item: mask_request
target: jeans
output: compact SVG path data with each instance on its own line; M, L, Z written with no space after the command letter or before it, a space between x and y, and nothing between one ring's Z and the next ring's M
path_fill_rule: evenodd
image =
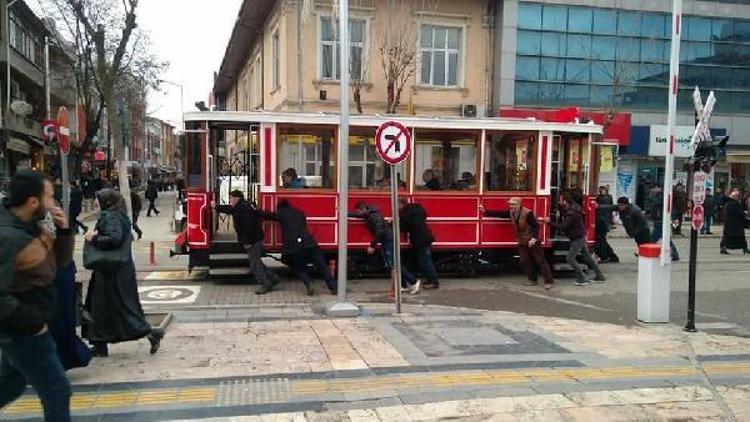
M658 243L662 238L662 228L663 226L661 222L655 222L652 231L651 235L651 239L650 239L652 243ZM670 239L671 256L673 260L679 260L679 252L674 244Z
M322 250L317 246L306 248L301 250L292 256L292 267L299 278L303 281L305 285L311 285L314 281L307 272L306 267L311 262L319 273L323 274L327 286L332 292L337 290L337 285L335 280L326 265Z
M566 259L567 263L573 268L576 274L577 281L581 282L585 282L586 280L583 270L577 260L578 255L581 255L585 264L591 269L595 271L597 278L603 278L603 275L587 247L585 238L580 238L571 241L569 250Z
M601 259L607 261L612 261L616 262L620 260L616 253L608 242L607 239L606 232L605 234L597 235L594 249L596 254Z
M46 421L70 421L70 406L71 388L61 363L57 354L55 342L49 332L39 336L18 335L6 342L0 342L0 349L2 353L0 360L0 408L4 407L18 398L24 393L27 383L32 385L41 400Z
M393 270L395 268L394 259L394 245L393 241L381 244L381 251L386 268ZM405 288L416 283L416 278L408 271L404 265L401 265L401 286Z
M279 281L279 277L262 262L263 250L263 241L262 240L253 244L243 245L248 255L250 270L253 274L257 283L264 286L271 284L275 284Z
M713 217L709 215L706 215L704 219L704 223L700 231L701 234L707 234L711 233L711 228Z
M436 269L432 258L431 247L429 246L424 246L422 247L415 247L414 251L418 264L428 283L437 286L439 283Z

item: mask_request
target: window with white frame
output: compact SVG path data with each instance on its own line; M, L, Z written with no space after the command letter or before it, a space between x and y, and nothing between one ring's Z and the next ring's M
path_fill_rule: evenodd
M321 56L320 61L320 75L322 79L338 80L341 76L339 42L337 35L337 23L331 16L323 16L320 20L320 52ZM349 19L350 39L350 75L353 80L360 80L363 76L363 57L365 48L366 28L366 21L363 19Z
M279 34L278 30L273 34L272 43L272 83L274 91L280 87L280 41Z
M460 70L462 35L463 29L459 27L422 24L420 28L420 83L424 85L441 86L458 86L460 81Z

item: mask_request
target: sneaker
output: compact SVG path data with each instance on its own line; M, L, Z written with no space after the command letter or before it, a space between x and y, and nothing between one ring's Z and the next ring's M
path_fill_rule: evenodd
M306 283L305 286L305 288L307 296L313 296L314 294L314 289L311 283Z
M421 289L421 284L422 284L421 280L418 279L414 285L413 285L410 293L412 294L410 295L415 295L419 293Z
M576 286L586 286L591 284L591 281L589 280L577 280L572 283Z
M255 294L258 295L262 295L268 293L272 291L272 284L262 284L256 289Z
M538 281L530 280L525 283L525 286L536 286L538 285Z
M155 330L147 337L150 344L150 354L155 354L159 350L161 341L164 335L163 332L157 331Z
M427 281L422 283L421 287L425 289L438 289L439 287L439 283L431 282Z
M606 277L603 275L598 275L592 280L595 282L604 282L606 281Z
M552 290L553 288L553 284L549 283L545 283L544 288L546 290Z

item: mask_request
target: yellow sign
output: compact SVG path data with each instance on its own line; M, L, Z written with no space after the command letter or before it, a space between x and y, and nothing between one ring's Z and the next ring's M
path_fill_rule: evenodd
M604 173L613 171L614 167L614 154L613 147L608 147L606 146L601 148L600 153L600 172Z

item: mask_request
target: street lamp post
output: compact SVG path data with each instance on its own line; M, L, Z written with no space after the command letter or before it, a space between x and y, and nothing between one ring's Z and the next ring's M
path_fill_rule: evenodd
M10 59L11 61L10 52L10 20L9 13L10 7L18 0L8 0L5 5L5 23L4 21L6 32L5 36L6 42L6 104L4 116L4 140L7 152L7 145L10 139L10 128L9 126L10 122L9 118L11 101L11 68ZM10 176L10 163L7 156L5 158L6 176Z
M162 79L158 80L160 82L176 86L180 89L180 97L181 119L181 128L183 132L185 130L184 115L184 87L182 84Z

